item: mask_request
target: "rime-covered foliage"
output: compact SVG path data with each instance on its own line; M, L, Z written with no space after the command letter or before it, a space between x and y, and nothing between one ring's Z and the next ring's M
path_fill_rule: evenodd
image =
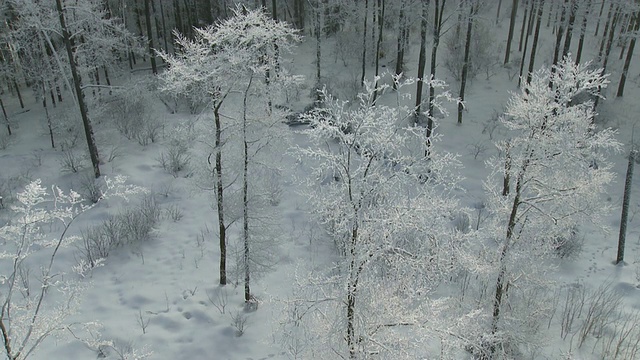
M169 68L163 75L163 89L171 93L184 95L190 98L206 102L217 100L226 96L229 91L240 89L253 73L264 76L269 69L280 77L286 74L283 68L275 71L281 55L290 51L294 43L301 39L289 24L272 20L262 10L249 10L239 5L234 9L233 16L217 24L202 28L194 28L193 40L175 32L177 53L175 56L163 53L159 54L169 63Z
M293 150L303 163L309 161L311 172L303 182L307 184L306 196L340 253L335 269L312 280L301 290L300 297L311 294L313 301L292 301L295 313L303 312L310 334L309 356L322 356L314 351L329 348L344 358L363 359L374 356L387 359L416 358L422 349L419 335L429 320L427 295L456 264L453 255L458 239L449 219L458 203L450 193L457 183L455 173L458 163L456 156L438 151L434 145L429 158L425 157L424 128L409 126L414 108L403 106L405 86L414 81L401 82L394 78L398 92L398 104L391 106L371 103L376 91L380 94L387 90L386 85L375 90L369 83L356 104L351 104L336 99L323 91L323 106L306 115L311 127L304 132L312 143L307 147L298 147ZM434 86L442 87L442 83L434 82ZM406 331L417 335L407 337ZM295 327L289 327L288 331L294 332Z
M46 2L30 0L11 0L7 2L10 15L8 22L9 31L2 33L2 40L11 45L12 58L28 78L38 81L47 81L61 86L63 79L70 78L69 62L63 46L59 20L54 1ZM107 12L102 1L92 0L63 2L67 24L75 44L74 55L83 75L105 66L110 67L116 64L119 56L125 55L128 50L137 50L137 40L125 27L121 19Z
M525 84L520 93L513 95L500 122L508 129L508 140L496 143L501 155L486 162L493 172L485 184L491 218L475 235L488 240L482 252L472 245L473 258L482 260L472 263L472 272L486 275L490 291L494 291L487 303L492 337L486 337L486 351L496 352L505 349L504 344L532 341L531 330L535 333L539 315L530 316L543 309L544 303L527 302L527 292L544 285L542 260L563 246L575 233L577 227L584 223L599 224L609 208L603 197L607 185L614 179L611 164L607 159L608 154L621 148L611 129L598 129L594 123L593 96L597 96L599 88L606 86L608 82L600 69L590 70L589 64L576 65L568 56L553 69L543 69L533 74L530 84Z
M30 356L45 338L63 331L68 327L64 319L73 314L78 307L81 292L89 285L70 274L66 274L54 264L60 249L68 246L77 240L77 236L68 236L67 231L77 217L96 205L84 205L81 196L74 191L64 192L59 188L54 186L50 191L43 187L39 179L27 185L23 192L17 193L17 204L10 207L15 216L10 223L0 228L0 240L5 244L0 255L0 265L4 271L0 278L0 332L3 355L12 360L24 359ZM138 187L124 184L125 178L121 176L105 179L105 191L101 198L112 196L126 197L145 190ZM57 236L44 233L50 225L60 225L61 231ZM72 268L81 275L90 269L81 264ZM39 268L35 269L34 258L41 261Z

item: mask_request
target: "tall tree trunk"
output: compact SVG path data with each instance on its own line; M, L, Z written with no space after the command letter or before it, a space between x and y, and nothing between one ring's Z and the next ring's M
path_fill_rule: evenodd
M613 3L612 3L609 9L607 17L607 21L606 21L599 49L597 58L599 62L602 61L602 57L608 37L610 27L613 14L617 12L617 7L615 11L614 8Z
M95 179L100 177L99 160L99 156L90 119L89 117L82 87L82 83L80 75L77 70L76 60L74 54L74 42L67 28L61 0L56 0L56 6L59 17L63 40L66 48L75 89L77 100L81 115L86 139L91 160L93 167Z
M24 109L25 107L22 95L18 84L16 80L14 79L13 78L12 82L18 98L21 108Z
M179 0L174 0L173 4L174 6L174 11L176 28L180 31L180 33L184 34L186 33L182 20L181 12L180 7ZM175 47L174 45L174 49L175 51Z
M404 55L405 47L406 25L406 21L405 10L406 2L403 0L399 12L398 26L397 49L396 64L395 71L395 75L398 76L403 72ZM394 90L395 88L395 82L394 84Z
M577 0L571 0L569 12L569 16L567 28L567 33L566 35L562 53L562 59L568 55L570 49L575 21L577 8Z
M625 85L631 61L633 55L637 37L637 33L640 27L640 11L637 11L634 15L634 25L633 29L634 33L629 43L629 46L621 75L617 91L617 97L623 96L624 90Z
M620 8L617 8L611 22L608 34L606 32L607 38L607 45L606 43L602 67L602 72L606 73L609 58L614 38L615 31L617 26L617 22L619 18L620 14ZM594 104L594 108L597 108L599 104L601 98L599 97L595 97ZM598 90L598 94L600 94L602 89L600 87Z
M250 280L251 276L250 265L250 246L249 221L248 210L249 206L248 195L248 165L249 161L248 146L249 142L247 136L247 111L249 91L254 77L252 75L244 92L243 105L243 120L242 127L243 149L243 189L242 193L243 199L243 249L244 277L244 298L246 303L251 302Z
M628 14L624 14L624 21L622 21L620 32L618 38L622 40L622 44L620 47L621 49L618 60L622 60L625 51L627 46L629 35L628 35L633 29L635 21L634 19L634 15Z
M273 20L277 21L278 20L277 9L277 5L276 0L272 0L271 2L272 4L272 16Z
M444 8L446 4L446 0L442 0L442 4L439 0L435 0L434 23L434 30L431 54L430 67L430 78L432 79L436 77L437 53L441 37L443 21L444 21L443 16ZM425 157L430 157L430 152L431 141L434 125L434 113L435 87L429 82L429 105L427 119L425 146Z
M9 136L13 135L12 134L11 126L9 118L7 115L5 107L3 102L1 98L0 99L0 107L2 111L3 117L4 118L7 130Z
M321 29L320 6L320 0L316 0L315 13L315 26L316 50L316 90L318 90L321 83ZM320 93L316 93L317 100L320 100Z
M204 25L209 25L213 23L212 10L210 0L200 0L197 5L198 10L198 21Z
M496 282L494 297L492 317L491 334L494 335L498 332L500 315L501 315L502 301L506 291L505 286L507 268L506 267L506 261L510 248L517 220L518 210L521 203L522 183L523 179L522 177L526 169L526 161L524 167L521 171L516 180L515 193L507 228L505 239L500 252L499 262L500 268ZM496 350L495 346L491 346L491 355L494 355Z
M527 84L531 83L532 74L534 70L534 64L539 35L542 16L544 4L544 0L539 0L538 9L536 19L536 27L533 40L530 58L529 65L529 70L527 76Z
M558 25L558 29L556 33L556 39L554 48L553 63L552 61L551 72L554 73L555 71L555 67L558 62L558 58L560 54L560 48L562 37L564 34L564 26L566 11L568 0L564 0L562 4L560 4L561 8L561 12L560 21ZM550 79L549 87L552 87L552 82Z
M216 192L217 214L218 220L219 240L220 256L219 269L220 285L227 285L226 262L226 226L224 218L224 189L222 171L222 141L221 136L222 132L221 117L219 111L223 101L219 101L214 107L215 139L215 170Z
M154 50L153 36L152 29L150 13L150 0L145 0L144 3L145 18L147 35L148 35L148 49L152 68L152 72L155 76L157 73L157 68L155 55Z
M497 9L496 20L495 22L496 24L497 25L499 21L501 8L502 2L502 0L499 0Z
M416 116L415 117L415 121L418 122L418 116L421 112L422 98L422 92L424 81L424 75L426 64L426 40L428 24L428 18L427 20L429 1L427 0L422 0L422 11L420 33L420 47L418 67L416 96L415 109Z
M463 102L465 98L465 92L468 74L470 50L472 33L473 23L475 15L476 10L476 5L475 0L472 0L470 5L469 16L467 22L467 26L465 46L464 57L462 69L461 82L459 97L460 101L458 103L458 116L457 120L458 126L462 124L463 113L464 107Z
M45 83L46 83L43 79L42 84L42 102L45 112L46 120L50 138L50 143L52 148L55 149L55 144L53 128L51 118L48 110L47 101L47 89Z
M606 1L601 1L601 4L598 16L597 18L598 20L597 22L595 31L594 36L598 36L598 34L600 26L600 21L602 17L603 12ZM613 6L613 2L612 4L609 6Z
M633 173L636 154L636 150L632 148L628 157L628 165L625 180L622 209L618 243L617 254L615 263L618 264L624 261L624 256L628 218Z
M531 8L530 15L528 21L527 28L527 32L524 45L524 48L520 63L520 69L518 81L518 89L521 85L523 76L524 66L526 60L528 45L529 37L530 39L529 33L533 27L533 21L535 12L537 8L535 7L536 3L536 0L532 0L531 4Z
M504 63L505 65L509 63L511 47L511 45L514 33L515 24L517 13L518 4L518 0L513 0L512 5L508 35L505 54Z
M531 1L531 9L533 9L534 8L535 0L525 0L523 6L525 10L524 11L521 28L519 40L518 51L522 53L523 41L523 40L525 32L526 31L528 35L528 29L531 27L527 24L531 24L532 11L528 11L529 9L527 1Z
M381 51L381 45L383 37L383 31L385 7L385 0L378 0L378 36L376 44L375 65L375 77L377 78L379 74L379 63ZM375 104L378 94L377 88L379 83L376 81L375 86L376 90L374 90L373 97L373 103Z
M363 33L363 39L362 44L363 48L362 52L361 75L360 84L361 86L364 82L366 74L366 57L367 49L366 42L367 34L368 6L369 0L365 0L364 16Z
M164 45L165 50L164 51L168 53L169 51L168 43L168 39L170 36L167 31L165 19L165 14L163 5L163 1L160 1L159 5L160 7L160 13L162 30Z
M588 18L590 11L592 0L588 0L583 18L582 17L580 36L579 35L578 48L576 54L575 63L578 64L580 63L584 45L584 41L587 25Z

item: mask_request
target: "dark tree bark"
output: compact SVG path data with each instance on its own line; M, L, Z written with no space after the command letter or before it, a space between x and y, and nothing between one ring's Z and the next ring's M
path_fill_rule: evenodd
M221 116L219 111L224 99L222 99L215 104L214 109L215 139L215 167L216 189L216 196L218 223L220 256L219 269L220 285L227 285L226 266L226 226L224 218L224 189L222 173L222 141L221 137L222 131Z
M316 86L320 86L321 82L321 29L320 6L320 0L316 0L316 5L314 10L315 12L315 31L314 29L316 40ZM320 95L318 92L316 95L318 101Z
M465 92L468 74L471 41L473 24L475 13L477 9L475 1L471 1L467 25L465 47L461 78L461 83L459 97L461 101L458 104L458 114L457 121L458 125L462 124L464 106L462 102L464 101L465 97Z
M598 57L598 61L602 61L602 56L605 49L605 45L607 41L608 36L612 18L614 13L617 12L617 7L614 11L614 7L612 3L609 9L607 17L607 21L606 21L599 49L597 59Z
M602 67L602 72L606 73L609 58L614 38L615 31L620 14L620 9L616 8L615 14L613 16L610 26L608 34L605 32L607 36L607 45L606 43ZM597 108L599 104L601 98L599 96L594 99L594 108ZM598 94L601 94L601 89L598 89Z
M208 25L213 23L211 0L199 0L197 4L198 12L198 16L199 22L205 25Z
M434 21L434 28L430 67L430 78L435 78L436 74L437 56L437 52L441 38L442 28L444 21L443 17L446 0L435 0ZM427 119L426 136L425 157L429 157L432 133L434 126L434 120L433 122L434 112L435 88L429 83L429 105Z
M77 66L74 54L74 42L67 28L61 0L56 0L56 6L59 17L63 40L66 48L75 89L77 100L81 115L86 139L91 160L93 167L95 179L100 177L99 160L99 156L90 119L89 117L82 87L82 83L80 75L77 70Z
M533 40L530 58L529 64L529 68L527 76L527 84L529 84L531 80L534 69L534 65L536 52L539 36L541 22L544 5L544 0L539 0L538 8L537 12L536 21L536 27Z
M21 108L24 109L25 107L21 91L17 82L14 78L12 81L12 82L18 98Z
M529 38L529 32L533 29L533 24L534 14L536 9L535 4L536 6L536 0L532 0L531 4L531 8L530 15L528 20L527 29L527 34L525 39L524 48L520 63L520 69L518 81L518 87L520 87L522 81L525 61L527 53Z
M375 77L377 78L379 74L379 65L381 45L383 37L383 31L385 7L385 0L378 0L378 36L376 46L375 72ZM374 90L373 97L373 103L375 104L378 94L377 90ZM378 84L376 80L375 89Z
M561 5L561 12L560 21L558 25L558 29L556 33L556 39L555 43L554 50L553 60L551 68L551 73L555 72L555 65L557 65L560 52L560 48L562 37L564 34L564 26L566 11L568 0L564 0ZM553 86L552 85L552 81L549 82L549 87Z
M168 53L169 51L168 43L168 39L170 36L167 30L165 19L165 14L163 5L163 1L160 1L159 5L160 7L160 13L162 30L164 45L165 49L163 50Z
M620 32L618 37L622 40L622 45L620 45L621 50L619 56L618 60L622 60L624 56L625 50L626 50L629 36L628 35L633 29L634 23L634 19L633 15L629 14L623 14L623 20L621 23L621 27Z
M55 150L55 144L53 128L51 118L48 110L47 101L47 90L46 86L45 81L42 81L42 102L45 113L50 140L51 147Z
M361 76L360 83L362 85L364 82L366 74L366 58L367 48L366 43L367 32L368 10L368 6L369 0L365 0L364 16L363 35L363 39L362 44L363 48L362 53Z
M560 10L561 14L559 23L557 25L556 39L554 49L553 62L552 60L551 72L554 73L555 71L555 67L558 62L560 54L560 48L562 37L564 34L564 27L566 15L568 0L564 0L562 4L558 4L561 8ZM550 80L549 85L550 89L553 85L553 82Z
M243 150L243 188L242 192L243 200L243 248L244 276L244 298L246 303L250 303L251 299L250 281L251 277L250 264L250 248L249 219L248 210L249 206L248 193L248 171L249 155L248 151L249 143L247 136L247 111L249 91L252 83L253 75L249 80L248 84L244 92L243 105L243 121L242 128Z
M625 61L623 67L617 91L617 97L623 96L624 90L625 85L630 65L633 55L637 37L637 33L640 28L640 10L634 14L633 20L634 24L633 29L634 33L630 40Z
M562 59L568 55L571 45L572 38L576 15L577 7L577 0L571 0L569 12L569 16L567 28L567 33L566 35L562 53Z
M591 7L592 0L588 0L583 18L582 18L580 34L578 44L578 50L577 48L575 63L578 64L580 63L584 45L585 33L586 33L587 23Z
M178 0L174 0L173 4L174 6L174 11L176 28L178 29L180 33L185 34L187 34L186 33L182 20L180 5Z
M532 10L530 12L528 7L529 3L527 1L531 1L531 9L534 8L535 0L525 0L524 5L525 10L521 27L518 50L521 53L523 49L523 43L525 32L526 32L528 37L531 22L532 14Z
M426 40L428 24L428 18L427 20L429 1L427 0L422 0L422 5L420 35L420 47L418 67L416 96L415 109L416 115L419 115L421 111L422 99L422 94L424 79L424 75L426 64ZM419 116L415 116L416 122L417 122Z
M406 28L407 25L406 20L405 10L406 2L403 0L399 12L398 27L397 48L395 73L398 77L403 71L404 59L405 46ZM395 89L395 82L394 87Z
M635 149L632 149L629 154L628 159L628 165L626 173L622 207L621 220L619 234L617 253L615 264L618 264L624 261L624 256L626 237L626 232L628 220L628 216L632 184L632 180L634 168L635 158L637 154Z
M602 17L603 12L606 1L601 1L601 4L599 12L597 19L598 19L597 22L595 31L594 36L598 36L598 34L600 26L600 20ZM613 4L610 5L613 6Z
M3 117L4 118L8 134L9 135L11 136L12 134L11 126L9 118L7 115L5 107L3 102L1 98L0 99L0 107L2 111Z
M505 54L504 62L505 66L509 61L510 57L511 45L514 33L515 24L517 12L518 4L518 0L513 0L512 5L510 20L508 35Z
M273 20L278 20L277 9L277 5L276 0L272 0L272 16Z
M150 13L150 0L145 0L144 5L146 27L148 38L148 48L153 75L157 74L157 68L155 55L152 29Z

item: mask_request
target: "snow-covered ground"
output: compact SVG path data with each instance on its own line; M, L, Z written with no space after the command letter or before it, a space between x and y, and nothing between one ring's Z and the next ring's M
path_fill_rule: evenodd
M95 269L86 281L92 283L82 297L78 312L67 320L71 323L98 322L103 325L102 338L115 340L121 350L132 345L141 352L152 351L151 359L287 359L279 334L285 301L291 294L296 275L330 264L334 256L329 242L322 240L322 231L306 211L309 204L296 192L295 177L300 170L294 160L284 155L282 199L276 210L282 214L280 225L285 239L279 246L276 265L254 282L253 291L260 301L258 311L243 313L242 284L218 287L218 250L215 231L216 221L210 193L194 187L192 178L180 176L175 178L160 167L157 159L166 146L172 127L195 117L186 113L169 114L160 101L156 101L155 114L166 122L160 141L144 147L123 137L107 122L95 123L98 145L104 159L114 146L119 155L102 165L103 175L125 174L131 183L144 186L154 192L164 214L151 239L133 247L118 248L108 257L104 266ZM608 202L616 209L608 219L609 233L603 233L586 226L580 232L586 239L578 257L558 262L549 275L559 286L579 282L593 288L610 281L613 290L621 292L627 310L640 310L640 280L635 276L640 266L640 217L635 216L640 210L638 176L634 178L625 266L614 266L624 179L627 164L626 153L613 156L617 181L610 186ZM483 161L496 152L484 126L505 104L511 91L516 91L516 80L509 80L508 71L498 66L495 75L486 80L482 73L468 87L464 125L458 126L453 118L442 119L436 131L443 135L442 148L461 155L464 192L458 194L463 205L471 206L483 198L482 183L488 175ZM88 166L81 173L61 173L61 152L50 148L41 105L27 94L27 113L21 110L16 99L4 97L15 134L6 148L0 150L0 176L23 184L28 180L41 178L44 184L56 184L64 188L77 188L89 170ZM632 66L624 97L602 102L599 123L619 129L619 140L625 144L630 142L640 108L639 66L637 60ZM39 346L35 359L94 359L99 355L63 331L63 338L50 337ZM301 91L301 99L290 107L298 110L308 103L315 70L315 40L307 38L296 49L290 72L307 76L307 89ZM337 87L343 86L336 81L358 73L359 63L355 57L346 68L340 60L334 62L331 38L323 42L323 73ZM78 219L70 231L74 234L131 204L115 199L107 199ZM543 28L537 67L550 63L553 39L550 28ZM549 347L540 351L539 358L558 358L560 349L569 349L557 336L548 334ZM56 262L60 268L67 268L76 262L78 249L71 247L63 250ZM613 54L609 69L613 86L605 94L613 96L622 64ZM407 55L409 75L415 76L418 49L415 39ZM53 114L76 113L69 98L53 110ZM292 137L292 143L305 145L305 138L283 124L282 130ZM577 358L597 358L597 352L587 345L578 352ZM503 17L496 34L505 37L508 18ZM169 208L177 208L182 214L181 219L170 219ZM242 336L238 336L238 317L246 317ZM193 154L192 165L204 160L208 154ZM139 72L124 81L135 81L149 75ZM440 65L437 77L448 79L447 71ZM208 113L202 113L198 124L206 124ZM588 54L592 54L597 44L587 43ZM0 208L0 219L6 220L8 211ZM239 234L231 233L231 241L237 240ZM500 137L499 129L492 135Z

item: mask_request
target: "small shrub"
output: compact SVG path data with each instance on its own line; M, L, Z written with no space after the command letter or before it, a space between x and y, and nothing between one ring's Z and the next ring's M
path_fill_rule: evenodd
M182 219L184 214L183 213L179 206L175 204L173 204L168 207L165 210L167 214L169 219L170 219L174 222L178 222Z
M191 159L187 146L183 143L177 140L172 140L166 152L162 152L157 160L160 165L163 169L174 177L178 177L179 173L184 170L187 169Z
M458 232L464 233L468 233L470 229L470 219L468 214L464 212L459 212L454 215L453 222L454 229Z
M231 322L231 326L233 326L236 330L236 336L241 337L244 333L246 328L248 316L243 312L241 311L235 311L230 313Z
M583 248L584 241L584 237L579 234L579 230L577 228L573 228L567 236L558 237L554 239L553 243L553 247L557 256L562 259L574 259L578 257L581 252Z
M80 182L78 187L81 195L92 203L97 203L103 196L103 190L98 180L94 178L91 174L83 174L80 178Z
M82 153L71 148L65 148L61 153L60 164L63 172L77 173L86 166L85 162L85 158Z

